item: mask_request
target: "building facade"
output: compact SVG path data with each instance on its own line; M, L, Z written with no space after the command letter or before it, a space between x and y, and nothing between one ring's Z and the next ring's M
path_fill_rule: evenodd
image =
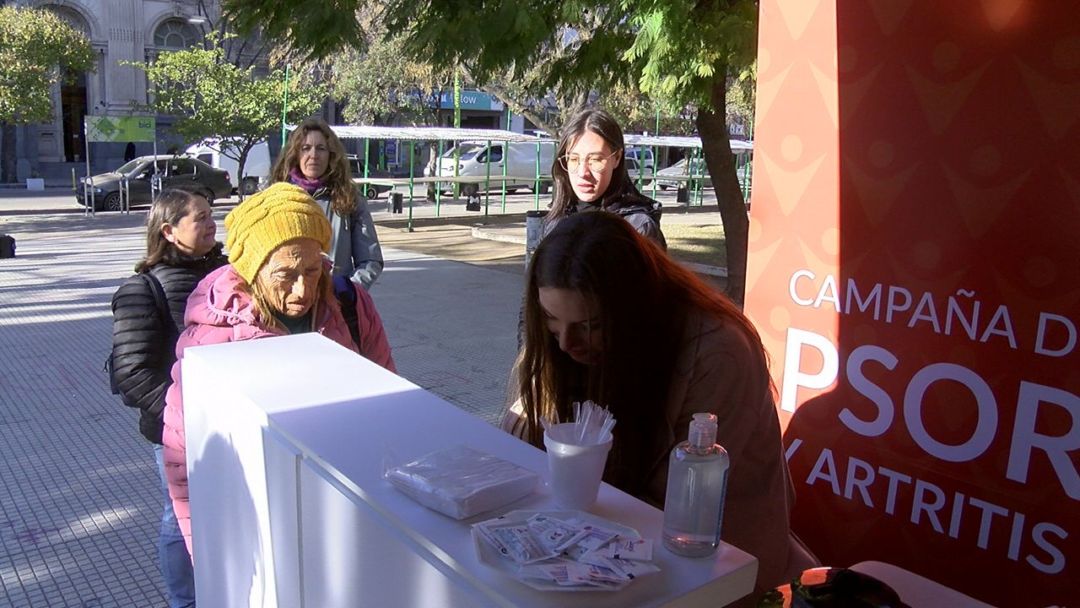
M144 71L127 62L150 63L159 52L187 48L201 43L220 14L220 3L216 0L39 0L12 3L51 10L87 36L96 54L96 70L74 75L73 79L57 83L53 89L54 114L51 121L17 128L18 175L22 178L34 173L53 181L70 174L73 168L80 176L85 170L87 148L83 136L83 118L87 115L131 115L148 102L148 82ZM90 153L92 171L115 167L123 158L126 143L92 145ZM158 117L159 147L163 152L171 143L162 135L167 136L168 117ZM137 144L138 154L151 153L154 143Z

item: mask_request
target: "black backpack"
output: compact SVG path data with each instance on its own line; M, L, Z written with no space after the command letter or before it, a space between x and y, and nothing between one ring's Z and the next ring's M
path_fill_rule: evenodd
M143 272L134 276L147 283L153 296L157 310L167 330L170 341L177 337L178 332L174 321L171 315L164 290L159 280L150 272ZM119 394L119 389L116 382L113 357L111 350L105 362L103 370L108 374L112 394Z
M16 243L14 237L6 234L0 234L0 258L14 258L15 256Z

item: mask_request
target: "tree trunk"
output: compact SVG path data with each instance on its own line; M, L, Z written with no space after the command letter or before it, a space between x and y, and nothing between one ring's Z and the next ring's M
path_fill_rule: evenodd
M237 169L238 174L237 179L237 192L239 201L243 201L245 197L244 192L244 181L246 170L246 163L249 152L254 147L255 141L249 140L247 144L242 148L239 155Z
M725 116L726 69L718 69L715 73L711 94L712 109L699 109L696 122L702 142L705 161L714 186L724 231L728 274L725 292L740 308L743 304L745 292L749 221L744 199L738 181L734 157L731 151Z
M0 132L2 132L2 150L0 150L0 183L11 183L16 181L16 129L14 124L5 121L0 123Z

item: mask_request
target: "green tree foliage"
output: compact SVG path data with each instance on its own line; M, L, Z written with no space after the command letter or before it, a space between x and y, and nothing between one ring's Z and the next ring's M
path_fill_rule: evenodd
M389 122L399 121L414 125L436 125L440 119L437 100L441 91L448 88L452 78L451 69L435 69L429 62L411 60L404 52L404 41L402 37L381 36L369 41L365 46L366 50L348 49L334 57L332 65L333 77L333 94L346 102L344 114L347 121L358 124L373 124L378 120Z
M2 181L11 181L14 177L14 125L47 121L53 117L52 88L62 75L73 75L93 68L94 56L90 43L84 35L54 13L43 9L2 6L0 10L0 123L4 131L3 170Z
M691 135L695 133L696 127L694 121L696 110L691 104L676 112L643 94L633 84L616 86L599 97L599 104L620 121L625 133L644 133L670 135ZM658 113L660 123L657 129L657 119Z
M346 0L281 3L264 0L224 0L240 26L263 28L316 56L326 56L340 48L363 44L366 21L342 18L359 10L378 11L390 35L404 35L404 51L412 57L445 66L461 66L476 84L516 82L536 97L551 91L561 99L564 113L590 98L590 92L611 93L630 86L664 108L665 114L678 115L689 105L697 108L695 122L719 203L726 236L729 295L741 302L744 291L748 219L728 140L726 121L726 93L730 76L741 73L752 63L756 44L757 10L756 0L495 0Z
M757 70L756 61L752 65L745 69L736 77L732 78L728 88L726 100L727 108L727 120L729 125L740 125L744 132L743 137L752 140L756 100L756 88Z
M256 78L253 67L241 68L227 61L223 49L212 36L207 48L197 48L163 53L151 64L133 63L135 67L144 69L153 88L153 97L149 108L156 112L176 116L172 130L187 141L195 141L210 137L222 137L222 152L238 161L242 181L247 155L254 145L280 129L286 89L285 72L279 69L272 70L266 77ZM311 83L307 74L293 75L288 84L288 109L286 120L293 124L312 114L320 105L326 94L325 87Z

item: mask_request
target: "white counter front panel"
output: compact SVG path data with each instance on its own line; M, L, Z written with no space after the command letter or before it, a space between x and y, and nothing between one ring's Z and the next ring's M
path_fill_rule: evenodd
M381 478L385 467L406 462L434 450L461 444L490 453L547 476L545 454L318 335L311 334L190 349L185 356L184 385L187 411L199 606L293 606L298 593L303 606L567 606L612 607L674 605L724 605L751 591L756 574L756 559L726 544L714 558L691 559L675 556L660 547L661 512L605 484L592 513L632 527L656 542L655 562L663 569L615 593L538 592L478 562L469 534L469 524L498 514L493 512L461 523L417 504ZM247 547L206 554L199 536L232 527L251 531L233 539ZM545 485L534 494L504 509L557 509ZM258 523L220 522L222 509L239 500L228 495L240 492L250 496L225 514L253 513ZM248 590L247 603L215 603L225 592L234 599L238 588ZM253 586L222 580L221 574L259 579ZM218 561L237 557L256 566L240 567ZM207 471L209 460L225 462L221 470Z

